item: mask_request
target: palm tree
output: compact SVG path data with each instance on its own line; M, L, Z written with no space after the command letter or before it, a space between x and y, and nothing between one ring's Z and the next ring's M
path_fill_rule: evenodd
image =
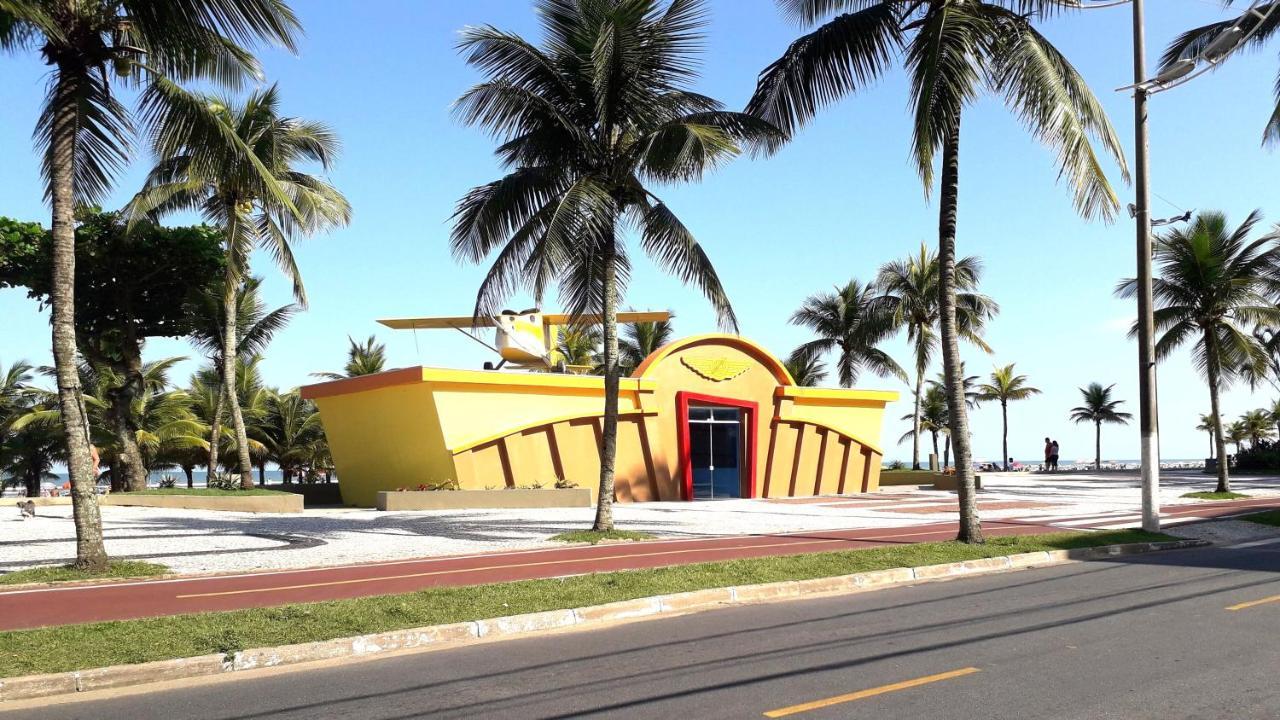
M135 401L133 411L138 429L136 434L145 473L149 475L152 470L181 463L189 452L207 450L208 444L207 436L208 428L193 412L193 400L185 391L178 389L168 389L163 385L148 383L143 392ZM155 372L153 368L144 367L144 374L151 370Z
M50 297L54 362L67 451L77 543L76 568L101 572L108 565L94 489L88 425L78 382L74 308L75 264L74 207L99 202L108 192L118 171L127 163L133 119L111 90L111 75L124 84L145 85L142 102L146 121L169 102L184 98L174 83L208 78L230 87L260 74L256 61L241 45L268 40L292 50L299 24L284 0L77 0L6 0L0 4L0 51L38 50L51 71L50 88L36 126L35 139L44 156L43 169L52 213L53 273Z
M65 447L60 427L48 424L32 423L13 430L0 448L0 476L19 482L25 487L28 497L39 496L42 481L57 479L52 469L56 462L65 461Z
M1097 137L1128 179L1120 144L1103 110L1084 81L1062 54L1033 28L1032 19L1074 7L1072 0L779 0L792 19L808 27L831 19L792 43L782 56L762 72L747 111L773 123L790 137L822 107L859 90L888 73L893 60L900 57L911 80L910 101L913 114L912 154L927 195L932 192L936 160L941 153L939 205L939 328L952 434L955 439L960 512L959 541L982 542L982 532L976 509L968 421L961 384L956 266L960 133L963 110L985 89L1000 96L1032 135L1055 152L1061 176L1071 188L1077 210L1086 217L1112 218L1119 206L1090 140Z
M557 349L563 358L566 365L581 368L596 368L599 364L599 352L601 341L601 334L598 328L592 325L570 325L561 330L558 341Z
M813 330L816 338L799 346L793 353L793 358L801 354L816 357L833 350L837 352L836 365L840 385L849 388L856 382L862 370L866 369L881 377L893 376L906 382L906 374L892 358L876 346L891 335L894 329L892 318L881 303L876 302L880 291L872 284L865 285L852 278L845 286L835 288L833 293L819 293L808 297L790 319L790 323Z
M1007 442L1008 426L1007 407L1009 402L1027 399L1034 395L1040 394L1040 390L1028 385L1026 375L1014 375L1014 363L997 368L990 374L990 381L979 386L979 399L985 401L1000 401L1002 416L1002 465L1005 471L1009 471L1008 460L1008 446Z
M1216 457L1214 440L1217 423L1211 415L1201 414L1199 423L1196 427L1197 430L1208 434L1209 448L1210 452L1208 457L1212 459Z
M236 399L242 411L246 432L244 441L246 450L254 467L258 468L259 484L265 484L265 464L268 458L268 452L264 439L265 435L264 424L268 414L270 397L273 391L264 384L259 367L262 360L261 354L238 359L236 363ZM234 433L228 438L231 442L230 450L238 460L241 442L238 435Z
M1160 276L1153 281L1156 329L1162 333L1155 347L1157 359L1164 359L1185 343L1194 339L1193 360L1207 379L1219 458L1226 457L1219 400L1220 391L1251 367L1257 373L1266 361L1264 350L1248 330L1258 325L1280 325L1280 311L1274 302L1280 288L1275 275L1280 265L1280 248L1271 234L1251 241L1249 235L1261 218L1256 210L1239 227L1230 230L1226 216L1220 212L1201 212L1189 228L1176 228L1156 239L1153 254ZM1217 472L1217 492L1230 492L1227 464L1219 461ZM1132 297L1136 291L1136 280L1121 281L1115 293L1121 297ZM1136 324L1129 334L1136 335Z
M646 184L697 180L747 147L771 146L781 138L774 127L752 116L724 111L717 101L685 89L696 76L695 66L707 17L703 0L577 0L535 0L545 38L541 47L490 26L464 28L458 49L486 78L460 97L454 106L464 124L485 126L502 143L496 152L509 175L472 190L458 202L451 239L454 256L477 264L496 251L496 257L476 296L475 316L492 315L513 291L527 285L538 303L554 281L571 316L599 313L603 321L604 408L596 530L611 530L620 374L617 312L631 269L623 230L634 227L642 250L665 270L698 287L716 309L722 326L737 329L736 318L717 274L692 233Z
M826 366L816 354L806 352L801 348L796 348L783 363L796 385L803 387L816 387L828 376Z
M1078 424L1090 422L1095 424L1095 469L1100 470L1101 466L1101 427L1103 423L1126 424L1132 418L1132 414L1116 409L1125 401L1112 399L1111 394L1114 384L1105 387L1095 382L1079 389L1082 395L1084 404L1071 410L1071 419Z
M192 320L193 330L188 339L199 350L205 353L210 362L209 372L192 379L191 395L196 398L198 413L210 429L208 458L205 463L209 476L218 471L222 441L213 439L221 438L224 430L222 422L227 395L224 380L224 323L227 294L220 288L201 297L200 314ZM299 308L294 303L268 311L261 295L261 277L245 277L239 290L235 294L235 343L241 363L263 354L275 335L285 327ZM207 388L217 388L210 394Z
M668 311L668 320L645 322L638 322L627 325L623 331L623 336L619 341L619 362L622 373L629 375L651 354L670 342L674 334L673 320L675 316L674 312Z
M328 172L340 147L336 135L324 124L281 115L277 85L250 94L242 104L208 94L158 111L157 130L153 135L153 152L159 160L129 208L135 216L197 209L225 235L226 273L223 285L222 378L237 442L241 486L252 489L253 481L244 420L232 388L236 386L234 358L238 357L236 322L237 292L248 272L249 254L256 247L267 248L292 284L296 303L305 308L306 295L291 245L296 239L349 224L351 209L344 195L322 178L298 170L300 163L315 162Z
M315 457L318 445L324 442L324 434L319 415L312 401L302 399L299 393L295 390L285 393L271 393L268 402L268 412L263 424L266 449L269 456L280 468L285 482L289 482L295 474L301 478L306 468L310 467Z
M348 360L342 373L328 372L312 373L312 376L330 380L336 380L373 374L382 372L385 364L385 345L377 342L375 336L371 335L362 343L356 341L349 336Z
M945 438L945 443L943 455L943 468L951 466L952 431L950 425L950 410L947 401L946 382L945 373L939 373L935 379L928 381L928 386L926 392L926 405L931 402L930 393L941 393L944 403L944 411L941 416L942 420L941 431ZM961 379L962 393L966 410L972 410L977 408L982 400L978 385L978 375L964 375L964 363L961 363Z
M0 441L2 441L10 423L27 410L33 401L35 390L32 386L34 366L24 360L17 360L0 373Z
M1262 46L1275 35L1280 26L1280 10L1273 11L1275 2L1267 2L1234 19L1213 23L1187 31L1175 39L1166 49L1161 61L1161 71L1183 60L1195 60L1222 34L1238 28L1238 38L1252 33L1249 45ZM1270 144L1280 141L1280 86L1276 87L1276 105L1263 131L1263 143ZM1230 5L1234 0L1223 0L1221 4Z
M1260 442L1275 438L1275 430L1268 410L1256 409L1245 413L1241 416L1240 421L1244 428L1246 438L1250 441L1251 449L1257 450Z
M922 243L918 254L887 263L880 268L876 282L883 292L882 300L890 310L897 326L906 328L908 341L912 343L915 359L915 382L913 420L913 469L920 470L919 435L919 419L924 377L938 347L937 329L939 322L939 287L941 268L937 256ZM966 257L957 261L955 270L957 327L960 337L988 353L993 351L981 337L986 321L992 319L999 311L999 305L989 297L975 292L982 274L981 261L974 257Z
M0 490L11 480L19 480L27 486L28 493L33 495L39 492L39 481L52 465L52 459L47 463L32 458L50 456L44 450L48 434L38 438L33 435L21 436L23 431L14 428L14 424L30 412L40 400L41 394L32 384L35 368L24 360L16 360L6 370L0 365L0 470L4 475L0 477Z
M1248 438L1248 428L1240 421L1234 421L1225 428L1224 442L1229 442L1236 445L1236 455L1240 455L1242 443ZM1220 458L1225 458L1225 444L1220 445ZM1224 464L1220 461L1219 465Z
M899 444L910 438L918 442L919 432L927 432L931 435L934 458L942 458L938 445L939 433L946 434L948 422L945 391L938 385L931 383L924 391L924 396L916 405L919 410L903 416L902 420L912 422L912 429L904 433L898 440Z

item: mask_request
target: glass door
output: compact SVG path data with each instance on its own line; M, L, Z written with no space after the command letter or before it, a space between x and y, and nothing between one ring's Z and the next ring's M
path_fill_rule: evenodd
M741 479L742 454L741 431L742 410L737 408L709 407L689 407L687 420L689 431L689 460L691 467L693 499L719 499L738 498L742 496Z

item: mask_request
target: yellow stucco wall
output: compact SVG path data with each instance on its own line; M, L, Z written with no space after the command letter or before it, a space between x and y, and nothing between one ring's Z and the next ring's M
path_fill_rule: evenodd
M452 459L446 449L439 421L429 387L421 383L409 382L347 393L315 397L335 464L344 503L367 507L375 506L377 491L434 483L456 477Z
M374 375L304 387L304 397L315 398L331 445L345 503L372 507L378 491L454 479L465 489L549 486L562 479L597 493L604 381L601 377L424 368L407 368ZM748 448L755 465L755 495L771 497L865 492L876 489L881 455L879 443L884 404L897 398L896 392L796 388L782 364L762 348L735 335L704 335L677 341L652 354L621 386L615 497L620 501L681 500L684 496L684 473L679 448L678 392L756 404L755 431Z

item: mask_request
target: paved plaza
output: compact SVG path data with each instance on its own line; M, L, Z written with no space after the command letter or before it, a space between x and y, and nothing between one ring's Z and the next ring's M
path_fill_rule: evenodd
M547 539L556 533L590 526L593 508L408 512L382 512L367 509L323 508L292 515L276 515L112 506L102 508L107 548L113 557L141 559L163 564L180 573L229 572L355 564L378 561L559 546ZM955 493L910 487L893 487L868 495L768 500L620 504L614 508L618 527L674 538L910 527L955 520ZM1071 529L1131 528L1140 522L1140 498L1136 473L1038 475L1013 473L984 475L979 509L984 520L1023 521ZM38 518L21 522L15 507L0 517L0 572L70 561L74 552L70 506L40 507ZM1213 489L1213 478L1194 472L1165 472L1160 500L1178 523L1196 519L1195 500L1179 498L1186 492ZM1235 490L1257 497L1280 497L1280 477L1243 477L1232 480Z

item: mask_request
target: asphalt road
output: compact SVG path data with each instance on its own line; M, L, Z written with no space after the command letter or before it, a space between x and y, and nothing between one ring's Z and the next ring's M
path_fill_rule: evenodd
M911 719L1090 718L1276 718L1280 713L1280 543L1243 549L1201 549L1078 564L833 598L729 608L676 618L259 677L243 677L173 690L0 713L4 720L80 718L109 719L353 718L387 720L403 718L759 718L763 717Z

